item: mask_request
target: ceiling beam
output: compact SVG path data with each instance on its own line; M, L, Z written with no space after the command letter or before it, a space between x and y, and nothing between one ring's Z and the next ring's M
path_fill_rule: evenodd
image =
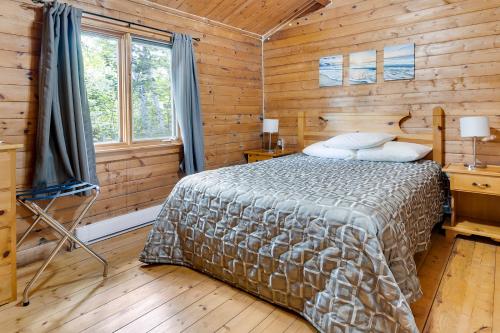
M324 7L330 4L331 2L331 0L313 0L317 3Z
M300 8L293 12L291 16L286 19L282 23L275 27L271 29L262 36L262 40L269 40L271 36L285 26L291 24L290 22L298 18L302 17L311 13L315 11L325 7L322 3L326 3L326 6L332 2L329 0L309 0Z

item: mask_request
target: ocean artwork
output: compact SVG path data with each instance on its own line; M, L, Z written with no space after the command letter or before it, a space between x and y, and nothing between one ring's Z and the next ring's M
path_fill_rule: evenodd
M377 78L376 65L376 50L368 50L370 51L356 52L350 54L349 81L351 85L362 84L367 84L376 83Z
M385 81L414 79L415 75L415 44L404 44L400 45L388 46L384 48L384 79Z
M343 83L343 55L336 55L320 58L319 65L319 87L341 86Z

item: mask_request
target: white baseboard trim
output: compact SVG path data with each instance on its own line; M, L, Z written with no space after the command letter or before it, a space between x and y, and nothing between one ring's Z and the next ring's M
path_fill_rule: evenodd
M114 217L94 223L77 228L75 232L77 237L83 242L87 244L91 244L106 239L134 230L153 223L161 209L162 205L155 206Z

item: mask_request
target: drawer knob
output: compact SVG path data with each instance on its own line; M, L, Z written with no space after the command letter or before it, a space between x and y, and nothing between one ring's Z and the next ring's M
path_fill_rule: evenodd
M486 183L482 184L482 183L473 182L472 185L478 187L482 189L485 189L490 187L490 185Z
M5 211L4 210L0 210L0 216L4 215L5 213Z

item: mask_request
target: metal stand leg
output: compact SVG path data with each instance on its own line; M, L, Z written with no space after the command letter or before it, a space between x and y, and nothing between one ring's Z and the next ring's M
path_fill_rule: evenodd
M37 214L37 218L35 220L28 228L23 234L19 240L17 241L16 248L19 248L20 246L24 241L28 235L33 229L41 219L41 215ZM45 214L55 201L56 199L57 198L53 198L47 205L44 209ZM20 203L24 205L21 201Z
M36 282L43 272L54 258L66 241L69 239L82 247L86 251L102 263L104 267L103 276L106 277L108 272L108 265L106 260L92 250L85 244L72 234L90 208L96 200L100 190L96 190L94 196L71 225L69 229L64 228L60 223L51 216L46 213L46 209L43 209L35 203L30 201L29 202L21 201L22 204L41 219L63 236L49 256L42 265L34 276L29 282L25 288L23 294L23 306L29 305L29 292L34 283Z

